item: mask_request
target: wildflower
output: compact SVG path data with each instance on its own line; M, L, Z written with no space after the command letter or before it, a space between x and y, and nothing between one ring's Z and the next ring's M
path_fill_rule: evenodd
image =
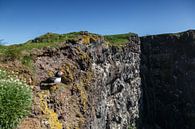
M0 109L0 115L1 113L0 122L0 128L3 129L11 129L15 128L22 118L28 114L31 106L32 100L32 92L29 86L15 77L7 74L6 72L0 69L0 104L1 102Z

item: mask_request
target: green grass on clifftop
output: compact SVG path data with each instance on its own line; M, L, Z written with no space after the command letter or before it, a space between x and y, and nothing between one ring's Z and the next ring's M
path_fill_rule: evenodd
M110 45L116 45L116 46L120 45L124 45L129 42L129 37L135 35L134 33L129 33L125 34L121 34L111 35L106 35L104 36L106 41L108 41Z
M3 56L9 57L12 58L17 58L17 59L22 57L22 52L24 53L28 53L33 49L40 49L46 47L53 47L58 46L58 44L67 40L74 39L75 39L77 35L79 35L80 32L72 32L74 33L62 34L48 33L36 38L32 40L27 41L26 43L15 45L6 46L0 45L0 57Z
M28 43L50 43L63 42L70 39L74 39L82 32L71 32L73 33L61 34L51 33L47 33L36 38L32 40L28 41Z
M17 45L5 46L0 46L0 58L3 59L1 58L8 60L18 59L22 59L25 56L29 55L30 51L33 49L40 49L44 47L55 47L57 43L37 43L39 44L31 43L26 43L24 44Z
M29 62L23 61L23 56L24 57L28 56L28 55L32 49L40 49L46 47L55 47L59 45L57 44L64 42L68 40L78 40L79 36L81 36L83 32L82 31L80 32L75 32L64 34L48 33L38 37L32 40L30 40L25 43L17 45L13 45L7 46L0 45L0 58L2 61L2 57L3 58L7 60L18 59L22 60L23 62L23 63L27 64ZM123 45L129 42L129 37L136 34L130 33L126 33L128 34L107 35L105 35L104 38L106 42L110 45L119 46ZM97 37L97 34L89 33L87 31L88 35L96 35Z

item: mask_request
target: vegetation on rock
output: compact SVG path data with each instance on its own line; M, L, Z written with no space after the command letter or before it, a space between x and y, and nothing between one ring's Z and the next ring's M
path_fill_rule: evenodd
M32 98L32 92L29 86L22 82L18 79L9 75L4 71L0 70L0 128L3 129L14 129L25 116L29 113L29 109L31 108Z
M109 44L117 46L119 45L123 45L128 43L129 41L129 37L136 34L131 33L128 33L126 34L122 34L110 35L106 35L104 36L106 41L110 42L109 43Z
M69 41L73 41L79 43L85 44L87 45L91 43L100 41L102 40L108 44L118 46L123 45L129 42L129 37L136 34L130 33L124 34L110 35L100 36L100 35L82 31L80 32L75 32L64 34L48 33L38 37L32 40L27 41L26 43L15 45L6 46L0 45L0 59L3 60L9 60L20 59L22 62L24 56L25 58L30 55L26 55L28 52L28 54L34 49L41 49L45 47L55 47L59 45L59 43L67 42Z
M50 43L59 42L63 42L69 39L74 39L78 34L79 36L79 32L71 32L73 33L61 34L51 33L47 33L43 35L32 40L28 41L28 43Z

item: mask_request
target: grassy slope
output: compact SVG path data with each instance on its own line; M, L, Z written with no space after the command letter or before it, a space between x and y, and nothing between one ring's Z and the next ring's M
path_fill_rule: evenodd
M40 49L46 47L53 47L57 46L59 42L61 42L65 41L69 39L73 39L79 33L75 33L63 34L63 35L51 33L48 33L46 34L34 39L35 40L30 40L27 42L23 44L16 45L4 46L0 45L0 57L5 57L11 59L22 59L24 57L26 53L30 53L31 50L35 48L36 49Z
M78 40L78 39L82 32L71 32L73 33L62 34L48 33L32 40L30 40L23 44L16 45L4 46L0 45L0 56L1 60L3 58L8 60L17 59L21 60L23 64L28 64L29 60L30 62L30 57L28 57L28 55L32 49L37 48L35 49L40 49L46 47L53 47L58 46L59 43L64 42L68 40ZM127 34L109 35L105 35L104 38L105 40L109 45L120 46L125 44L128 43L129 36L134 35L133 33L127 33ZM88 36L101 36L96 34L90 33L88 33Z
M73 33L61 34L51 33L47 33L36 38L32 40L28 41L28 43L50 43L59 42L63 42L69 39L75 39L77 35L78 36L80 33L81 32L71 32Z
M136 34L131 33L128 33L126 34L122 34L110 35L106 35L104 36L106 41L107 41L112 45L117 45L115 46L120 45L121 45L125 44L129 42L129 37Z

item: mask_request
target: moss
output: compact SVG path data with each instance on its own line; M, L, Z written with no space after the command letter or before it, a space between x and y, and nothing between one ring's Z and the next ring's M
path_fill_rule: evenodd
M48 108L48 105L46 99L49 95L49 91L43 91L39 93L38 94L40 101L40 108L43 113L43 114L47 120L50 126L50 129L62 129L62 123L60 123L59 119L58 121L58 116L52 109Z

